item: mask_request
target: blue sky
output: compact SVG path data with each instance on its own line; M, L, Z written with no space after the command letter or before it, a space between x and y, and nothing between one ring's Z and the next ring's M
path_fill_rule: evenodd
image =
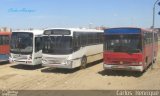
M94 27L96 26L117 27L129 26L138 27L142 27L147 28L151 26L152 24L152 12L153 4L156 0L1 0L0 3L0 27L6 27L4 26L10 27L15 29L32 28L37 28L58 27L87 27L90 25ZM160 15L158 15L158 11L160 11L160 6L156 5L156 21L155 25L156 27L160 27Z

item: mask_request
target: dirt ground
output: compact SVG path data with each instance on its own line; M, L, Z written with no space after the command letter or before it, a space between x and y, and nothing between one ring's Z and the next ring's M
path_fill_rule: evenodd
M122 90L130 90L134 89L141 90L146 90L150 89L151 90L155 90L160 89L160 54L159 54L157 63L153 66L152 70L151 66L142 74L136 72L120 71L104 71L102 62L96 62L89 65L86 69L82 70L77 69L71 70L62 69L58 69L43 67L39 67L33 68L29 66L25 66L13 64L1 64L0 67L0 89L3 90L113 90L111 89L117 90L115 89Z

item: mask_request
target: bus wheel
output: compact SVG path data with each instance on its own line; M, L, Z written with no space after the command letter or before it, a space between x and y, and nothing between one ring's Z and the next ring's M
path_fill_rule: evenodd
M83 58L82 56L81 63L81 69L85 69L86 67L87 62L87 58L84 56Z
M154 63L156 63L156 60L154 56L153 64Z

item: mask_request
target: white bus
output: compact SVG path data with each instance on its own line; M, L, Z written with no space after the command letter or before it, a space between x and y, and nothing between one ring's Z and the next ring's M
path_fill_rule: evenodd
M10 53L11 57L10 55L10 62L15 62L16 64L29 65L37 65L42 64L42 38L43 30L18 30L20 31L16 31L12 32L10 46L11 46Z
M55 29L48 29L44 31L43 35L43 39L42 58L42 65L48 67L63 68L72 69L78 67L85 68L87 63L90 63L94 61L101 60L103 57L103 32L105 32L101 30L89 29L85 29L61 28L57 29L53 28Z

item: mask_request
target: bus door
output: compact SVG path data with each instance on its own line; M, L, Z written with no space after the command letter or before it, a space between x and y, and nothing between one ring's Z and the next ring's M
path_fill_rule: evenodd
M37 64L41 64L42 56L42 37L35 37L35 45L33 59L34 57L34 63Z

